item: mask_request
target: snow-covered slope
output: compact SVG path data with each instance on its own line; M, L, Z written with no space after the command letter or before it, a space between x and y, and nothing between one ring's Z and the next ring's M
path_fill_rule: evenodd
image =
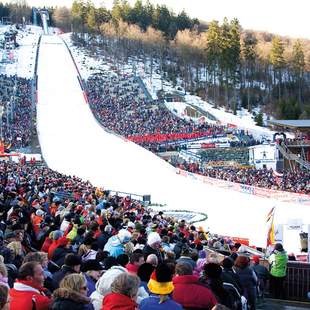
M305 223L310 223L310 210L307 206L279 203L269 199L264 199L249 195L210 186L197 180L176 174L175 169L162 160L146 150L132 143L105 132L97 123L84 99L77 77L77 73L68 52L59 37L43 37L40 49L38 69L38 104L37 111L39 139L44 157L49 167L58 171L69 174L74 174L89 180L95 185L116 190L140 194L151 194L153 202L163 203L167 205L166 209L175 209L207 212L209 219L201 224L209 227L211 231L221 234L250 238L252 244L265 246L266 235L265 226L266 215L273 205L277 205L277 222L286 223L289 218L303 218ZM297 236L286 235L285 240L285 245L288 250L297 250L299 243Z

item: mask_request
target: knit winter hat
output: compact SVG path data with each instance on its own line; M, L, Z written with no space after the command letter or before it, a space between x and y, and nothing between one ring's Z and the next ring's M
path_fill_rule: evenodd
M275 246L275 250L282 252L284 250L282 244L280 243L276 243Z
M215 279L220 278L222 272L222 268L218 264L214 263L209 263L204 266L204 271L207 277Z
M151 292L155 294L162 295L167 295L173 292L174 288L174 286L172 282L172 273L171 269L165 264L163 263L158 265L151 275L150 279L148 283L148 287L150 291Z
M222 262L222 266L225 268L232 268L234 264L234 261L229 257L225 257Z
M161 242L161 238L159 234L156 232L151 232L148 236L147 240L147 244L151 246L152 245L158 242Z
M68 253L70 254L67 254L65 258L64 263L67 266L72 267L76 266L81 265L82 262L80 257L79 256L72 253Z
M93 259L90 259L86 261L81 265L81 270L82 272L93 271L99 271L103 270L103 268L97 260Z
M137 273L137 274L141 281L148 282L152 273L154 270L154 266L151 264L147 263L143 263L143 264L139 266Z

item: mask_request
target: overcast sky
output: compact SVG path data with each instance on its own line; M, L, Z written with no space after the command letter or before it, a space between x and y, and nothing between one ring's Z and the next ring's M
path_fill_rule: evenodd
M225 16L229 18L237 17L244 28L248 28L256 30L263 30L284 35L288 35L296 37L302 37L310 39L310 23L309 19L310 5L310 0L220 0L151 0L152 3L165 4L176 12L180 12L184 8L191 17L196 17L203 20L208 21L215 19L221 21ZM28 4L36 6L48 5L59 6L71 6L73 1L67 0L27 0ZM93 2L98 5L104 2L108 8L114 0L94 0ZM130 3L134 3L136 0L129 0Z

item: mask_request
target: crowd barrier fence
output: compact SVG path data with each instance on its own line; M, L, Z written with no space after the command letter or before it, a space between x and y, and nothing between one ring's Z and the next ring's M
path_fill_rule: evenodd
M301 204L310 206L310 195L289 192L270 189L262 188L244 184L227 181L197 174L193 173L177 168L176 169L176 173L192 179L198 180L206 184L219 187L221 188L234 190L239 192L257 196L265 198L269 198L278 200L282 202L293 203Z
M285 281L285 299L290 300L305 301L309 301L307 298L307 294L310 290L310 264L308 263L297 262L291 261L293 262L288 262L287 275Z

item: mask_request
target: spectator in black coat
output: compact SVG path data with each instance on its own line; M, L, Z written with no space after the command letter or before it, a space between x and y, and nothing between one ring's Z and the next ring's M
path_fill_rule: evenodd
M66 245L61 245L53 252L52 261L58 265L60 267L64 265L65 259L65 258L68 254L73 253L72 248L71 250L71 246L68 242Z
M160 252L161 242L161 238L159 234L155 232L151 232L148 236L147 243L143 250L143 255L146 262L147 258L150 254L154 254L156 255L158 259L158 263L162 263L164 258L162 253Z
M65 258L64 264L60 270L53 274L53 280L54 282L56 287L58 287L62 279L67 275L80 272L81 262L81 258L78 256L74 254L70 253Z
M101 233L97 240L97 242L98 248L103 250L105 245L110 237L112 236L112 232L113 228L111 225L105 225L107 226L101 225L100 226Z
M229 257L226 257L222 262L222 266L223 268L221 276L222 281L226 283L231 283L238 291L240 295L243 295L243 289L241 284L239 275L233 270L234 261Z
M239 277L244 290L244 295L248 301L249 308L250 310L254 310L256 308L256 304L257 288L258 281L257 277L255 273L249 266L249 258L245 256L239 255L234 264L234 268Z

